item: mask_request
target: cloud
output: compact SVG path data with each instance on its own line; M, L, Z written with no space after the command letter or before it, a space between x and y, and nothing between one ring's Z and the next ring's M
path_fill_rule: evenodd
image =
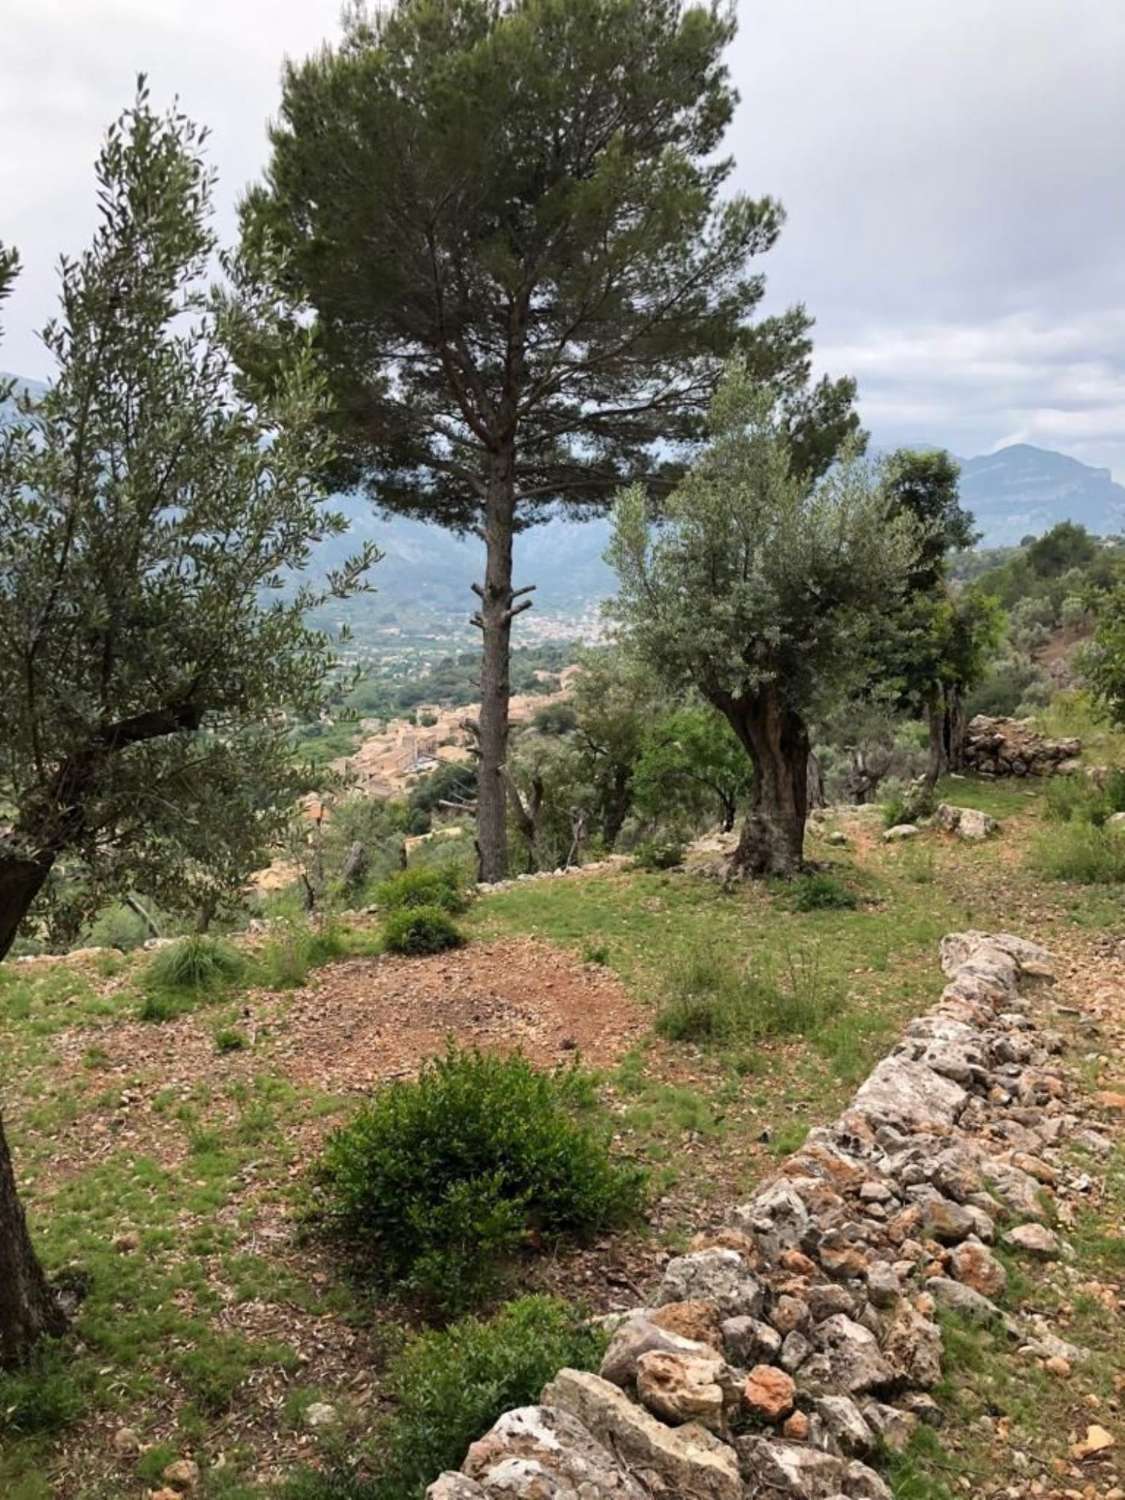
M782 198L789 220L777 248L764 260L771 309L801 300L818 319L819 364L860 379L864 418L879 441L934 441L964 454L988 450L1011 436L1054 445L1125 475L1125 198L1120 146L1125 136L1125 4L1097 0L738 0L740 31L729 60L742 100L729 139L739 188ZM19 244L27 267L5 318L7 336L0 362L35 377L49 372L33 333L53 311L55 258L86 243L94 218L91 167L103 127L131 97L136 71L146 70L158 102L178 93L186 111L213 127L212 157L220 172L220 230L230 236L236 197L266 159L265 120L276 109L282 57L304 55L337 32L339 0L42 0L8 7L0 56L0 238Z

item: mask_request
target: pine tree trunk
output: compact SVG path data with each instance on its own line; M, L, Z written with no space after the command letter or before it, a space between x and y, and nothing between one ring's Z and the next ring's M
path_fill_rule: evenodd
M512 555L514 517L513 455L509 452L495 455L487 496L485 522L486 565L484 586L477 589L481 602L476 619L482 631L481 704L479 723L479 776L477 812L478 879L487 883L504 879L508 871L505 769L507 757L509 725L511 623L513 618Z
M61 1335L67 1330L67 1319L48 1284L31 1245L22 1208L17 1195L14 1171L0 1118L0 1368L10 1368L25 1362L38 1339L44 1335Z
M0 852L0 961L4 958L14 942L24 918L46 881L53 863L53 859L30 860Z
M789 879L800 871L803 860L803 841L808 809L808 764L810 748L809 732L802 718L787 708L775 687L769 686L752 698L740 699L734 716L727 710L733 728L752 757L754 769L749 808L732 861L732 872L741 876L778 876Z

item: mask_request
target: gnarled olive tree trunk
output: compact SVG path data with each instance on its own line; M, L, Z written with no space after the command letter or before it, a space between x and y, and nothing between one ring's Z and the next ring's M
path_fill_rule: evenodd
M13 1168L0 1117L0 1369L25 1363L38 1339L44 1335L60 1335L66 1331L67 1319L44 1274L31 1244L22 1207L18 1198Z
M742 876L778 876L791 879L802 867L804 834L808 811L810 736L804 720L787 705L777 684L770 683L752 695L715 700L751 757L754 769L749 807L732 860L732 873Z

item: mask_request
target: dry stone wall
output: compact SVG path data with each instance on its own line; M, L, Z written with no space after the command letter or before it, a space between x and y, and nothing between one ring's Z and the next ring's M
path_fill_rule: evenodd
M879 1063L835 1124L812 1132L804 1146L712 1235L698 1238L691 1251L670 1261L650 1305L613 1318L614 1332L599 1374L562 1369L533 1406L507 1412L469 1451L459 1473L446 1472L428 1489L429 1500L644 1500L741 1500L766 1494L802 1500L890 1500L890 1489L869 1462L880 1447L902 1447L920 1422L939 1425L943 1414L930 1393L941 1375L942 1335L936 1313L943 1307L1006 1328L1014 1342L1045 1358L1080 1359L1082 1354L1041 1326L1021 1326L997 1305L1007 1274L994 1249L998 1238L1049 1259L1067 1250L1045 1223L1043 1200L1059 1171L1047 1160L1062 1137L1078 1129L1056 1061L1061 1039L1036 1023L1031 994L1054 979L1048 953L1018 936L969 931L944 938L940 958L948 982L937 1005L909 1025L894 1052Z
M1082 744L1078 738L1051 740L1036 731L1033 721L978 715L968 723L963 755L965 768L981 774L997 776L1041 776L1078 770Z

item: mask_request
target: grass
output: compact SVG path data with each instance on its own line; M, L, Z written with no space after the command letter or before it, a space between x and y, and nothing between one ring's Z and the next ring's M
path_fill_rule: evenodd
M1086 822L1072 821L1046 827L1037 834L1029 854L1029 867L1038 874L1057 881L1071 881L1086 885L1118 885L1125 881L1125 830L1096 826Z
M202 1034L207 1076L187 1088L166 1077L165 1035L153 1027L151 1061L122 1065L117 1024L134 1021L150 954L122 957L102 976L95 965L0 965L0 1047L6 1059L5 1116L36 1239L52 1272L77 1265L90 1280L73 1336L18 1382L0 1380L0 1493L15 1500L49 1500L57 1492L59 1439L88 1466L74 1500L97 1500L159 1486L164 1463L190 1451L205 1467L196 1500L263 1500L256 1479L312 1398L331 1401L341 1414L339 1432L301 1434L330 1477L296 1479L285 1500L371 1500L365 1479L331 1461L379 1444L375 1418L389 1395L385 1372L403 1338L385 1308L316 1249L292 1249L276 1224L300 1206L310 1141L350 1113L349 1103L294 1086L272 1051L271 1027L288 1001L270 995L252 1031L238 991L249 986L279 991L304 983L316 963L377 948L375 927L314 929L296 919L246 954L240 978L174 992L188 997L183 1032ZM1042 883L1024 853L1038 830L1052 839L1070 824L1041 820L1047 784L951 781L939 787L940 798L990 812L1005 823L1001 837L980 848L928 834L913 844L886 846L857 822L827 874L860 905L802 901L793 886L734 890L684 872L634 871L518 885L474 904L463 923L476 941L528 933L553 941L620 977L653 1026L675 995L698 993L734 1015L722 1036L672 1040L651 1030L603 1080L618 1150L646 1167L664 1199L660 1224L707 1223L839 1108L903 1022L940 993L936 940L952 928L1015 926L1051 944L1055 931L1120 927L1119 899L1112 887ZM1089 1389L1109 1408L1115 1320L1084 1285L1121 1276L1125 1191L1120 1160L1111 1164L1109 1192L1065 1232L1078 1252L1073 1283L1066 1268L1023 1265L1009 1283L1009 1308L1030 1297L1063 1336L1093 1350L1088 1379L1052 1383L975 1330L952 1329L947 1399L954 1404L940 1444L926 1431L886 1471L900 1500L940 1500L998 1469L989 1438L975 1424L983 1414L1012 1421L1012 1441L1037 1456L1089 1415L1079 1396ZM346 1379L314 1388L301 1354L335 1338L347 1341ZM104 1434L132 1425L151 1453L119 1464ZM365 1375L362 1401L348 1385L357 1369ZM225 1469L207 1469L206 1455L223 1451ZM114 1248L122 1234L137 1237L136 1250Z

